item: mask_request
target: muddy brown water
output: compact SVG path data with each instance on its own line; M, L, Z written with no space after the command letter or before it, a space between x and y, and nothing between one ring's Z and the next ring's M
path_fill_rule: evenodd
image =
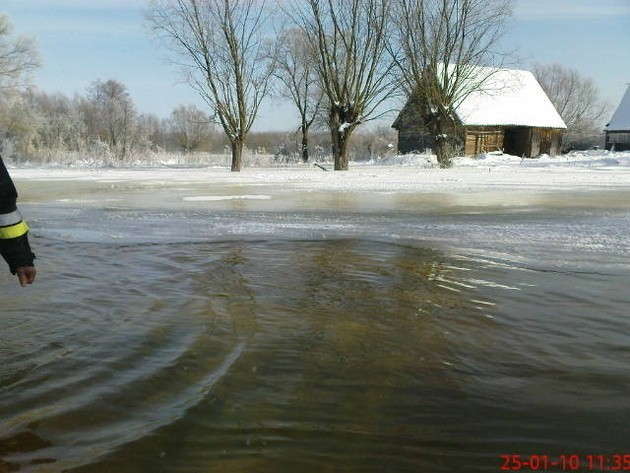
M144 472L279 471L499 471L505 454L559 456L628 453L630 416L629 216L614 194L561 202L542 196L537 206L451 205L445 196L404 195L383 205L367 206L360 196L346 193L318 196L335 206L300 205L305 196L283 196L285 204L273 207L277 192L270 199L194 200L184 204L172 195L196 195L200 190L139 188L73 187L61 182L44 184L22 208L33 228L32 243L38 255L39 279L35 286L21 291L7 275L0 278L0 471ZM251 197L260 190L240 190Z

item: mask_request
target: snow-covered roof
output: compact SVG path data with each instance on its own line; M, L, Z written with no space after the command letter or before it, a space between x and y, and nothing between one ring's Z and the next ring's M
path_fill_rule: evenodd
M478 68L485 78L480 88L474 85L474 90L457 106L455 111L463 125L472 126L520 126L550 128L566 128L565 124L548 97L531 72L520 70Z
M607 131L626 131L630 130L630 84L619 105L614 113L612 118L606 128Z

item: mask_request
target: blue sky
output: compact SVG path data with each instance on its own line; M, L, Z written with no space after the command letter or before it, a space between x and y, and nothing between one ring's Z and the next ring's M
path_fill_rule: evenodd
M168 64L165 55L150 38L144 19L146 0L2 0L1 12L9 15L17 33L35 37L44 66L35 74L35 85L47 92L61 92L67 95L83 94L94 80L114 79L123 83L128 89L139 111L165 117L179 104L200 103L197 97L186 84L182 84L175 68ZM515 51L515 65L528 70L533 62L551 63L556 62L575 69L594 80L604 98L616 107L630 81L630 0L515 0L514 16L510 19L504 40L507 48ZM290 118L291 112L287 105L268 102L254 128L260 130L287 130L295 127Z

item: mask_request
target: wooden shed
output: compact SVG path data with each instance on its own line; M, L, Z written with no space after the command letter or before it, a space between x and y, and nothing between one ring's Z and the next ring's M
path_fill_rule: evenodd
M625 93L610 122L606 125L605 130L606 139L605 140L605 147L607 150L620 151L630 150L630 84Z
M458 104L454 107L456 124L452 127L459 136L465 155L476 155L488 152L501 151L507 154L525 157L535 157L542 154L555 155L560 154L563 134L567 127L553 105L531 72L518 70L497 69L488 74L487 68L478 68L484 70L483 75L487 78L480 87L476 87ZM409 99L392 125L398 132L398 153L403 154L424 151L432 147L433 140L416 111L418 101Z

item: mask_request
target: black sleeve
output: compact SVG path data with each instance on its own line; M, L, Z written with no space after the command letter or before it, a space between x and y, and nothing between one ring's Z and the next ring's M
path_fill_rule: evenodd
M35 257L30 248L27 233L11 238L3 238L0 232L0 253L8 264L12 273L15 273L18 267L33 266L33 261ZM4 214L9 214L17 210L16 202L17 198L17 191L0 156L0 217Z
M34 266L34 262L35 256L30 247L27 234L25 234L19 237L5 240L0 239L0 253L9 266L11 273L15 274L17 269L17 268Z
M15 211L16 209L17 192L13 182L10 177L1 157L0 158L0 214L3 214Z

